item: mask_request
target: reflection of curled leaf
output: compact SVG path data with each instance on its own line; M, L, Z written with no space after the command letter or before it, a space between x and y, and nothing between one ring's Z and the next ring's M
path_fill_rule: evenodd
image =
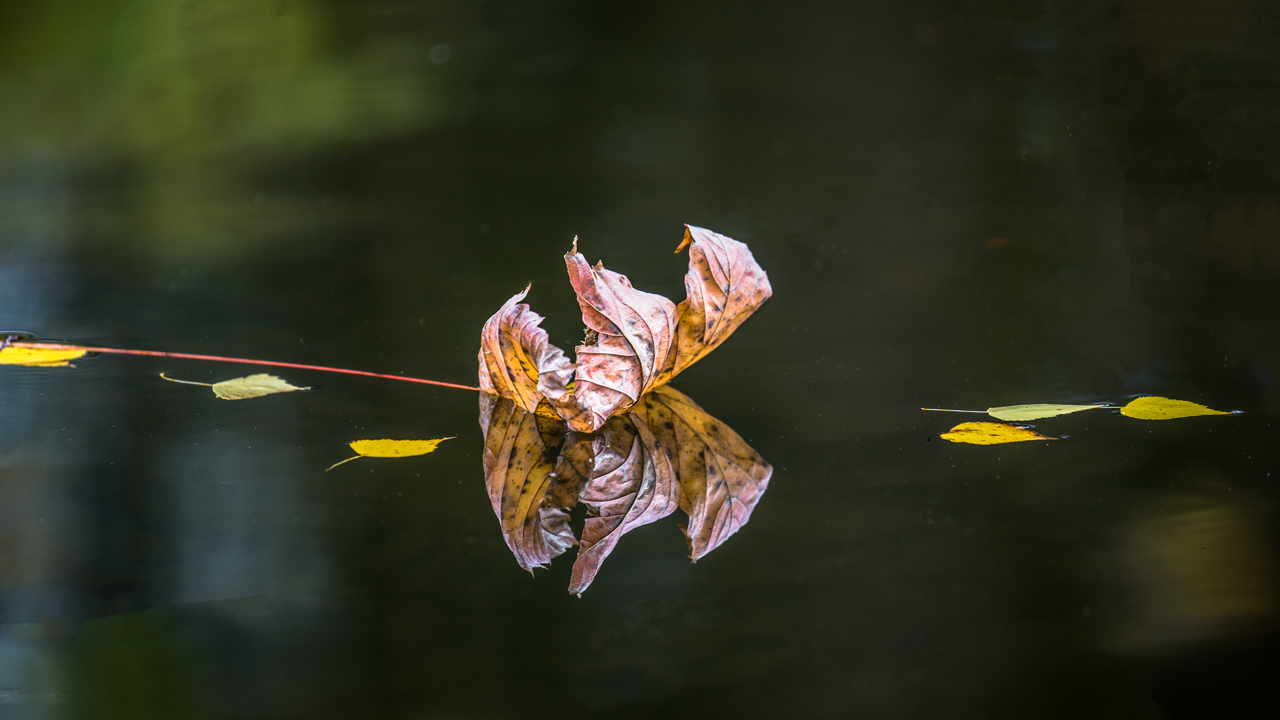
M537 416L524 411L512 401L481 394L481 425L485 438L483 460L488 491L495 514L499 519L504 539L522 568L530 572L537 567L541 567L576 543L568 524L568 511L576 502L576 495L565 502L565 493L550 492L557 481L553 471L553 462L543 435L539 431Z
M657 448L655 438L643 421L632 415L629 423L620 418L610 419L593 438L594 460L591 476L579 499L591 508L583 530L580 550L573 569L569 592L578 595L590 585L605 558L611 553L621 536L634 529L665 517L677 509L675 478L668 455Z
M44 367L71 367L70 361L81 358L87 353L83 350L68 349L59 349L55 350L9 346L5 346L0 351L0 366L5 364Z
M999 423L981 422L969 422L955 426L949 432L938 435L940 438L953 442L981 445L988 445L1041 440L1054 440L1061 439L1042 435L1029 428Z
M690 265L685 281L688 297L678 307L665 297L636 290L627 277L598 265L592 268L576 246L564 259L577 296L589 340L576 348L576 366L547 341L546 332L537 327L542 318L520 303L529 289L510 299L484 326L481 341L479 383L483 390L512 400L531 413L545 400L545 409L558 415L574 431L589 432L599 429L608 418L624 412L644 394L660 386L718 346L772 294L768 278L745 244L702 228L688 226L679 250L690 246Z
M1229 415L1234 413L1215 410L1196 403L1154 396L1136 398L1121 409L1121 413L1128 417L1147 420L1163 420L1215 415Z
M643 397L631 414L641 417L654 431L662 448L670 455L679 481L680 507L689 516L690 524L687 531L692 559L696 561L722 543L746 524L756 504L767 488L772 471L771 466L734 431L708 414L688 397L667 385Z
M666 386L644 396L633 412L612 418L596 433L565 432L565 424L523 411L514 401L482 395L480 424L485 434L484 468L489 495L504 536L518 563L527 570L542 566L576 542L567 524L568 510L581 501L590 506L569 591L580 594L588 586L623 534L681 509L690 516L688 535L694 560L704 555L742 527L767 487L772 468L736 434L678 392ZM551 449L564 438L557 457Z

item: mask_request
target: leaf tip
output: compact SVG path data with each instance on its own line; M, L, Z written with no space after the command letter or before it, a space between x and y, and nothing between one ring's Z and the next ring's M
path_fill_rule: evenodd
M679 245L674 252L678 254L694 241L693 240L690 227L687 223L685 226L685 233L681 243Z

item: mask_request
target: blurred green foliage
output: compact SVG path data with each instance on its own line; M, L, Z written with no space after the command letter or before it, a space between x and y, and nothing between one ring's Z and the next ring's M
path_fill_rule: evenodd
M0 180L7 187L30 185L23 177L57 168L76 189L68 231L166 256L224 256L273 238L294 237L314 231L324 197L301 197L295 189L278 198L264 191L263 177L325 151L420 130L446 120L457 104L446 101L444 71L431 57L431 47L404 33L383 33L377 42L362 42L357 28L334 34L342 19L324 3L293 0L67 0L36 3L5 3L0 11ZM0 230L25 226L11 217L0 217ZM0 216L31 210L1 203ZM0 247L16 240L0 236Z

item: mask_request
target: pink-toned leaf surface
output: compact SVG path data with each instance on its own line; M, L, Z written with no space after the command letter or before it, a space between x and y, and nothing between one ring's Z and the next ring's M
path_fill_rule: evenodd
M665 383L718 346L772 294L768 279L744 243L689 225L678 251L690 247L690 265L685 281L687 297L678 307L662 296L636 290L625 276L588 263L576 247L564 257L585 323L596 341L578 345L576 366L548 341L539 316L522 303L529 289L513 297L484 325L480 355L481 424L486 436L484 463L490 497L507 543L524 569L542 566L575 542L567 524L568 510L580 500L591 506L569 590L581 594L623 534L681 509L691 518L687 533L693 560L704 556L744 526L768 484L773 469L735 433ZM558 458L549 450L564 440Z
M677 306L663 296L636 290L626 276L588 263L575 244L564 260L584 318L583 322L596 340L576 347L576 365L548 340L539 316L522 303L529 290L515 295L482 328L479 382L483 391L513 400L527 411L534 412L542 400L575 431L591 432L600 428L607 419L626 411L645 393L664 384L720 344L773 293L766 274L745 244L703 228L688 226L677 252L688 246L690 264L685 280L687 298Z
M499 520L504 540L522 568L531 572L536 567L542 567L576 543L569 525L568 511L576 502L577 488L560 489L548 448L549 436L539 430L540 418L523 410L514 401L482 393L480 422L485 442L483 457L486 485L494 512Z
M653 429L659 450L670 457L678 482L679 506L689 517L688 535L691 558L696 561L714 549L747 524L753 510L767 488L773 468L733 430L707 413L686 396L667 385L644 396L632 409L631 417Z
M543 318L521 302L527 295L529 288L511 298L483 325L479 357L479 386L484 392L513 400L527 412L533 412L547 391L562 396L572 377L573 365L559 348L549 343L546 331L539 326Z
M675 347L655 384L663 384L720 345L731 334L773 294L766 273L755 260L747 245L715 232L695 226L687 226L684 238L676 253L688 246L690 266L685 279L687 297L678 307Z
M579 552L573 569L569 592L580 595L592 582L601 565L623 535L636 528L656 521L675 511L677 507L675 480L670 460L657 446L655 437L642 420L632 417L629 423L621 418L612 418L594 437L594 463L590 479L581 495L581 501L589 505L592 510L584 525Z
M584 325L598 335L594 345L581 345L576 348L577 366L574 395L578 406L588 412L581 420L571 421L572 429L591 432L602 426L607 419L628 407L656 384L659 372L669 363L676 334L677 307L664 296L635 290L626 276L598 267L591 267L577 249L576 240L574 250L565 256L566 265L582 311Z

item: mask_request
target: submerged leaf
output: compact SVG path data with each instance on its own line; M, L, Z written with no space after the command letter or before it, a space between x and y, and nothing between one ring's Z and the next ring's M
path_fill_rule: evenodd
M210 387L218 398L226 400L241 400L288 392L312 389L309 387L297 387L276 376L268 374L257 374L211 384L174 379L161 372L160 377L170 382Z
M1045 436L1025 427L987 422L969 422L955 426L949 432L939 435L940 438L953 442L981 445L988 445L1041 440L1056 440L1061 438Z
M767 488L773 468L733 430L707 413L688 397L669 386L664 386L641 398L630 417L640 416L657 437L659 446L669 454L678 479L680 508L690 517L687 532L691 559L696 561L714 549L747 524L753 510Z
M1058 416L1086 410L1107 407L1107 404L1079 405L1057 404L1028 404L1024 405L1005 406L989 408L987 412L991 416L1001 420L1016 422L1022 422Z
M328 467L326 471L331 470L343 464L363 457L376 458L399 458L423 455L434 451L440 443L453 437L425 440L393 440L387 439L354 441L348 444L358 455Z
M1235 413L1215 410L1193 402L1177 400L1156 396L1136 398L1121 409L1121 414L1133 418L1147 420L1164 420L1213 415L1230 415Z
M87 351L78 349L49 349L18 347L9 345L0 350L0 365L4 364L43 367L71 367L70 361L86 356Z

